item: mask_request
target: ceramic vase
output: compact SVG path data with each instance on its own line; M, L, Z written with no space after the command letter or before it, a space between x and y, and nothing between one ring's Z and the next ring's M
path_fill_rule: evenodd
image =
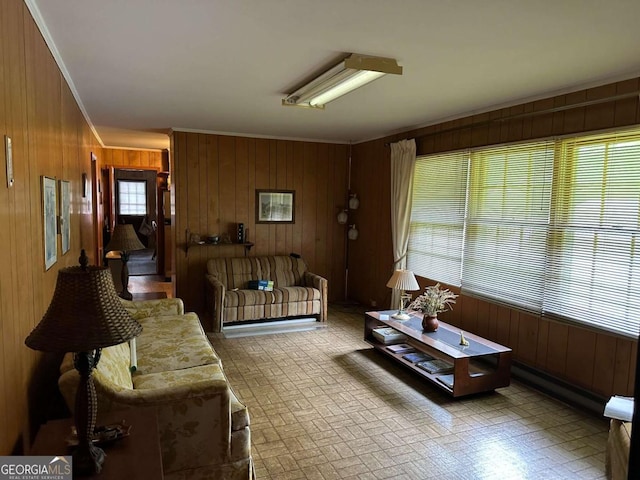
M424 314L422 322L422 327L424 332L433 332L437 330L439 326L439 323L436 315L432 315Z

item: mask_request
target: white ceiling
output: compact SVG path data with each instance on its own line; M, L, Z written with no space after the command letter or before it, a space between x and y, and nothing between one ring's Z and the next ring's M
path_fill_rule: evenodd
M640 0L131 0L26 0L85 112L105 146L137 148L168 148L167 130L172 129L337 142L357 142L511 104L640 75ZM389 75L327 105L325 111L281 106L281 99L312 74L318 73L344 54L352 52L394 58L405 68L402 76Z

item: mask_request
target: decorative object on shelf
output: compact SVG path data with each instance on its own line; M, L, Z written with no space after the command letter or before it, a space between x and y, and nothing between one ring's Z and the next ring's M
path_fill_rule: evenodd
M463 346L469 346L469 342L465 339L463 332L464 331L460 331L460 340L459 344Z
M121 278L123 291L120 293L120 297L127 300L132 300L132 295L128 290L128 283L129 275L127 263L129 259L129 255L130 251L144 249L145 247L140 241L132 225L130 224L116 224L110 241L105 248L105 252L114 251L120 251L122 263Z
M359 234L355 224L351 224L348 233L348 238L351 240L355 240L358 238Z
M347 223L348 219L348 214L346 209L342 209L338 214L337 216L337 220L340 225L343 225Z
M458 296L449 290L440 288L440 284L438 283L435 285L426 287L424 292L420 295L409 305L409 309L420 311L424 314L422 324L424 332L432 332L437 330L439 325L438 323L437 314L448 310L452 310L452 305L455 304L455 300Z
M238 223L237 228L237 243L244 243L244 237L245 233L244 228L244 223Z
M215 244L219 243L220 237L217 235L208 235L206 239L206 243L211 244Z
M412 271L408 270L396 269L386 285L387 287L401 291L400 298L400 306L398 312L390 316L398 320L408 320L411 318L405 311L406 307L411 299L411 294L406 293L406 291L415 291L420 289L419 285Z
M291 190L256 190L256 223L295 223L295 191Z
M89 266L83 249L80 261L81 266L64 268L59 271L53 298L46 313L40 322L25 340L26 345L35 350L64 353L75 351L74 364L80 375L80 382L76 396L75 422L76 426L78 447L73 453L73 463L74 473L87 475L101 472L105 457L104 451L94 444L97 401L95 388L92 377L92 371L98 364L102 348L123 343L139 335L142 330L141 325L130 316L117 296L110 271L107 267Z
M349 208L353 210L359 209L358 208L360 203L358 197L357 199L357 194L353 193L354 194L350 194L349 204Z

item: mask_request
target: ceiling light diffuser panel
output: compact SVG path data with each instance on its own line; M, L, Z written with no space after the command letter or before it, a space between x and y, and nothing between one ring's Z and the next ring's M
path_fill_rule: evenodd
M350 54L347 58L290 94L282 100L282 105L324 109L324 105L387 74L402 75L403 67L399 66L395 59L380 57L367 56L356 54Z

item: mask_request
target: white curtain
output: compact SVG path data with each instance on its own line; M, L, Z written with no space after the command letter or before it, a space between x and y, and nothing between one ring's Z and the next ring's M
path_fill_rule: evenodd
M414 139L391 143L391 225L394 261L394 269L406 269L406 257L408 245L410 220L412 204L411 194L416 156L416 145ZM391 307L398 308L400 300L400 291L394 289L392 293Z

